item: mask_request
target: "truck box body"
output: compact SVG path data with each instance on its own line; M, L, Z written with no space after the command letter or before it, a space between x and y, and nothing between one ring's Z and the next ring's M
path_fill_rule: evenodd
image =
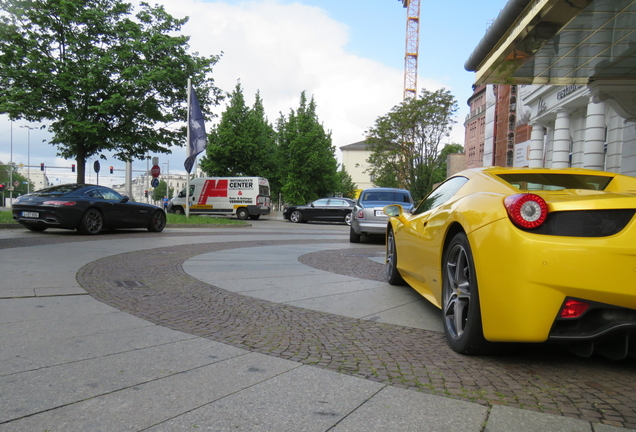
M267 179L259 177L199 177L190 181L190 202L189 207L190 214L200 214L207 215L224 214L235 215L240 219L244 220L248 218L257 219L262 215L270 214L271 206L269 183ZM172 199L168 205L168 212L184 214L186 203L186 192L185 187L177 196Z

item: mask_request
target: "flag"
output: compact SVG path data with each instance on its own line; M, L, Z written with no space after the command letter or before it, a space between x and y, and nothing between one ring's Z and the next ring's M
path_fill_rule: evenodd
M203 116L198 99L194 90L191 86L190 89L190 104L188 108L188 116L189 142L187 148L187 156L184 165L187 172L191 173L192 168L197 155L201 153L206 148L207 140Z

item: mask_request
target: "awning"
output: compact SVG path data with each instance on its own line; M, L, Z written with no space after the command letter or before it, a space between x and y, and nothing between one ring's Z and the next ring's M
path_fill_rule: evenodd
M467 71L476 71L476 84L542 84L581 85L600 80L606 82L618 79L623 82L636 80L636 0L510 0L465 64Z

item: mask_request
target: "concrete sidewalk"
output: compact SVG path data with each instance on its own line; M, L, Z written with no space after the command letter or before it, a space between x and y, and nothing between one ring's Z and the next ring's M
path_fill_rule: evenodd
M46 235L17 230L0 231L0 246L11 243L13 247L2 250L0 301L0 431L170 431L191 430L228 431L487 431L491 432L574 431L618 432L630 430L593 422L501 406L485 406L404 389L222 344L211 340L159 326L101 303L86 294L75 278L82 267L98 260L135 251L147 251L149 257L177 245L250 241L254 247L200 255L185 262L182 269L199 280L244 295L335 314L438 331L440 323L421 314L428 305L415 295L389 289L383 284L322 272L298 262L298 256L331 248L360 247L346 243L346 231L317 226L307 227L285 226L285 232L263 228L200 230L166 230L166 235L111 235L88 240L73 233ZM274 251L257 243L283 237L290 240L302 240L304 244ZM39 238L65 241L51 244L19 247L21 241ZM331 290L318 296L304 287L322 285ZM116 269L107 278L118 281ZM152 286L130 289L144 289L152 296ZM322 243L342 239L345 243ZM274 253L278 264L270 262Z

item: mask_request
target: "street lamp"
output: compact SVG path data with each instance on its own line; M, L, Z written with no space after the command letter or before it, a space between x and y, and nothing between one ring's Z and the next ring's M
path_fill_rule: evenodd
M30 175L30 130L39 129L39 128L26 125L23 125L19 127L22 128L27 128L28 130L28 141L27 139L28 146L28 150L27 171L27 193L30 193L30 184L31 180Z

